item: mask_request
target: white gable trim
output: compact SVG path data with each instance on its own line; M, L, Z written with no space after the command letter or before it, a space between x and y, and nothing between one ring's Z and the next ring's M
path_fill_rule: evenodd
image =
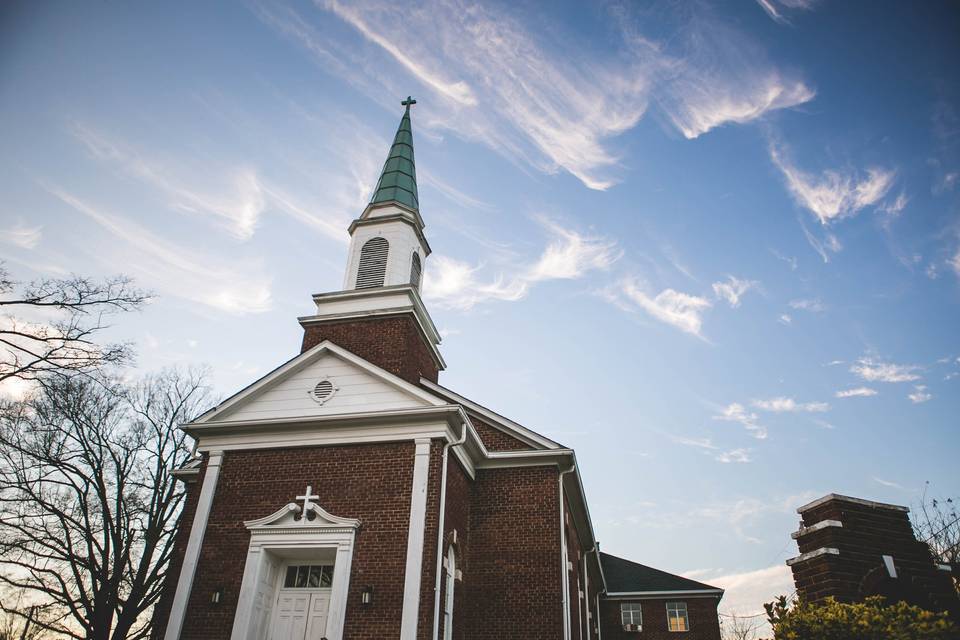
M420 384L439 396L451 402L455 402L462 405L469 411L481 417L492 426L536 449L562 449L562 445L543 436L472 401L442 386L424 378L420 378Z
M353 365L374 377L408 395L434 406L445 405L446 401L361 358L330 341L326 340L288 361L210 410L188 424L195 425L216 422L216 418L234 410L242 404L250 401L283 379L316 360L324 354L331 354Z

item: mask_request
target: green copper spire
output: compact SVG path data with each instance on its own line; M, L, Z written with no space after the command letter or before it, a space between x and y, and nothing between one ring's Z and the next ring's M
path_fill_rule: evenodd
M410 106L417 102L409 97L400 103L405 106L405 112L402 118L392 146L370 204L378 203L397 202L415 211L419 210L410 115Z

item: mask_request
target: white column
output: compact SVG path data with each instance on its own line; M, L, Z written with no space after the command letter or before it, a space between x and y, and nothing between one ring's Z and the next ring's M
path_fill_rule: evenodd
M430 438L419 438L415 440L416 446L413 473L412 489L404 588L400 640L415 640L417 635L418 614L421 584L428 478L430 451Z
M223 451L210 451L205 474L203 479L190 534L168 620L164 640L178 640L186 614L186 610L210 512L223 456Z
M329 607L326 634L327 640L341 640L345 621L346 602L348 598L350 577L352 560L353 534L351 534L351 545L338 545L335 563L334 574Z

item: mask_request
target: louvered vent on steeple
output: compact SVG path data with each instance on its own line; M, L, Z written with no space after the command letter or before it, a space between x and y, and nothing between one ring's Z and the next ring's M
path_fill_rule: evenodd
M414 252L411 259L411 269L410 282L413 287L419 289L422 275L422 264L418 253Z
M356 289L379 287L384 285L389 247L388 241L380 236L369 239L363 246L361 250L356 283Z

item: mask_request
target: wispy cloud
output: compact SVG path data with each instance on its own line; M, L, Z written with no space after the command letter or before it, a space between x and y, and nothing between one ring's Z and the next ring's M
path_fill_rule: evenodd
M817 313L823 312L825 308L824 304L818 299L798 299L788 302L789 306L794 309Z
M808 243L820 256L824 263L830 263L830 254L839 253L843 248L841 243L835 234L829 232L825 232L822 238L818 236L809 230L802 220L800 222L801 228Z
M739 307L743 295L751 289L759 284L755 281L739 279L728 274L727 281L714 282L712 286L715 296L719 299L726 300L730 307L735 308Z
M86 216L119 240L112 254L98 256L112 264L123 264L126 271L138 279L144 286L156 289L165 294L186 299L217 310L235 314L258 313L271 309L270 279L259 272L258 266L246 260L237 260L232 263L215 263L206 252L187 251L180 243L172 243L152 233L129 219L106 213L72 194L54 186L46 186L47 191L78 212Z
M792 317L788 314L781 314L778 319L780 323L788 326L792 324Z
M752 436L758 439L766 439L768 434L766 428L758 424L759 417L756 413L750 412L740 403L732 403L721 409L719 413L713 416L714 420L726 421L739 423L749 431Z
M641 34L645 23L625 9L610 11L622 38L615 53L602 55L568 47L569 36L538 22L535 29L505 8L452 0L431 2L416 11L386 2L345 3L338 0L317 0L315 4L352 28L348 33L290 9L255 3L253 12L267 25L302 45L324 69L342 76L380 102L386 91L398 96L413 77L431 95L423 103L420 118L425 127L479 141L501 153L544 172L568 171L591 189L606 189L617 181L619 158L611 141L637 124L654 98L669 119L688 139L725 124L751 122L769 112L812 100L814 92L800 80L775 68L744 34L732 31L716 18L681 21L663 45Z
M862 172L851 170L826 170L817 175L808 173L795 166L784 151L775 143L771 143L769 150L771 159L784 175L789 190L799 204L810 211L824 226L844 218L855 215L864 208L878 203L886 194L892 185L897 172L879 167L871 167Z
M914 391L907 396L914 404L918 404L926 402L933 399L933 395L927 391L926 385L914 385Z
M759 6L767 13L770 18L779 23L788 25L790 21L787 14L793 11L802 10L810 10L815 4L817 0L756 0Z
M753 407L763 411L778 413L805 412L824 412L829 410L829 404L822 402L815 402L799 403L793 398L781 396L767 399L755 399L750 403Z
M879 361L870 357L862 357L849 370L867 382L884 382L889 383L912 382L920 379L920 375L916 373L920 368L915 365L904 365Z
M34 249L40 242L42 235L42 226L28 226L19 221L14 226L4 229L0 229L0 243L9 244L24 249Z
M903 486L895 482L887 480L875 476L871 478L875 482L883 486L902 490Z
M451 81L444 78L439 68L430 68L416 61L408 55L389 38L367 22L362 16L362 12L353 6L347 6L334 0L324 0L323 6L354 27L367 39L380 47L419 80L442 95L449 98L462 105L473 106L477 104L477 100L471 87L463 80Z
M747 463L751 462L750 454L752 450L745 448L739 448L728 450L722 450L708 438L690 438L675 436L671 436L671 439L678 444L689 447L699 449L713 457L717 461L723 463Z
M590 271L607 269L622 255L615 242L596 236L582 234L545 217L538 218L552 238L539 257L531 263L515 265L509 277L500 274L490 280L482 279L483 265L475 265L443 255L433 255L425 276L424 291L425 298L441 307L467 310L483 302L492 300L515 301L525 297L533 284L550 280L581 278Z
M635 278L629 278L622 281L616 291L611 292L611 297L625 308L632 309L634 305L654 318L700 338L703 321L703 313L713 305L708 299L676 291L669 288L663 290L654 296L649 295ZM627 304L622 304L625 297Z
M248 167L236 168L226 173L224 188L218 192L203 190L187 185L180 179L173 176L171 171L156 161L147 158L121 142L114 140L80 123L74 123L71 131L76 139L82 143L94 158L110 162L123 172L148 183L162 192L169 200L171 206L184 212L211 216L222 226L238 239L245 240L252 236L265 206L265 201L259 177L254 169Z
M875 396L879 393L874 389L863 386L859 387L843 390L838 390L835 394L836 399L837 398L868 397Z
M747 463L751 462L750 454L750 450L745 448L738 448L719 453L715 458L718 461L724 463Z
M781 561L769 567L730 574L710 578L709 582L725 590L721 607L724 613L743 615L754 615L763 614L763 603L772 601L779 595L792 593L794 586L791 568Z

